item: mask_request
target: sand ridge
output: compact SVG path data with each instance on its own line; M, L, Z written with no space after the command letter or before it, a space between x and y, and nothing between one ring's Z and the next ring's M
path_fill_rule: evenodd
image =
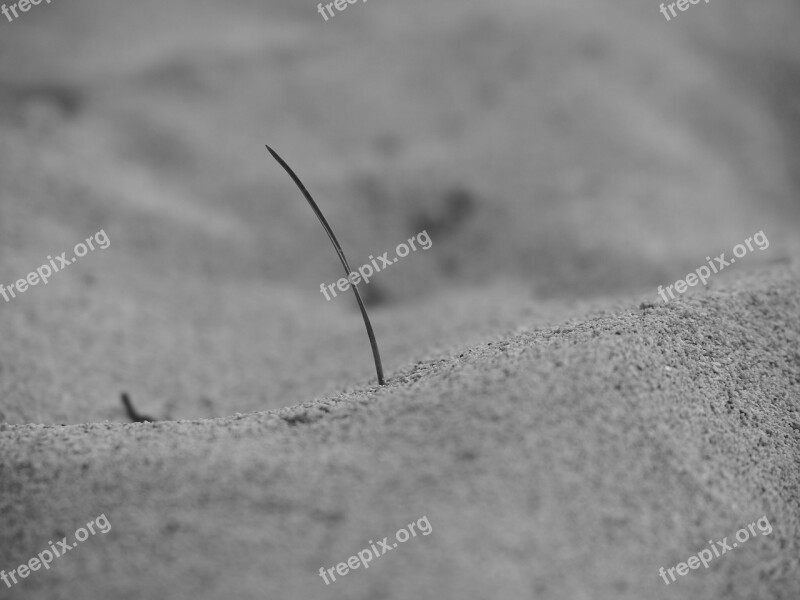
M358 572L324 591L325 597L524 597L551 598L578 597L590 588L594 598L793 597L797 592L800 413L798 273L782 266L715 293L662 306L648 301L547 329L526 331L448 356L420 362L391 375L387 387L368 387L276 411L197 421L57 426L1 426L0 447L3 463L2 527L9 541L0 552L2 565L26 554L54 524L80 523L85 514L106 512L115 529L74 553L54 573L25 582L29 591L84 598L117 597L318 597L323 593L315 570L332 556L349 556L375 534L424 513L435 523L435 533L365 573ZM657 570L766 512L775 531L666 588Z

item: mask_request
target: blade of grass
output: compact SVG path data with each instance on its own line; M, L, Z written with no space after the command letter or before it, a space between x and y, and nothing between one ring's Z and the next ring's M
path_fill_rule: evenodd
M127 393L123 392L121 395L121 401L125 407L128 418L135 422L154 422L157 420L155 419L137 412L133 406L130 398Z
M292 179L310 205L323 227L338 255L343 266L348 279L351 271L342 248L321 211L306 188L291 168L270 146L266 144L266 147L275 160L279 163ZM352 289L355 295L366 328L373 354L379 385L385 385L381 360L375 336L364 304L356 286L351 284Z

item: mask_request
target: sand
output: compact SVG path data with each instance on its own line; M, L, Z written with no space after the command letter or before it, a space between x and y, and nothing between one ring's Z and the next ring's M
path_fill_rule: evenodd
M0 570L9 571L103 513L112 525L10 589L0 582L0 598L268 598L795 599L800 596L800 305L800 203L797 6L787 1L702 3L668 24L653 6L627 0L369 1L324 22L313 6L291 0L83 2L46 4L0 29L0 283L9 284L103 227L112 243L0 308ZM378 388L363 324L352 296L325 301L318 286L342 276L335 253L305 201L263 147L273 145L307 183L353 263L360 265L425 229L434 243L376 276L364 290L389 384ZM771 243L665 305L656 292L761 230ZM433 529L326 586L319 573L426 515ZM667 586L658 574L764 516L773 528ZM124 390L155 423L130 424L118 397Z
M3 461L3 564L35 554L56 528L66 534L103 512L113 526L109 533L96 536L58 560L52 572L30 578L14 597L83 598L418 598L422 597L519 598L791 598L797 596L800 420L798 273L779 268L700 299L663 306L646 303L549 328L530 329L394 372L385 387L367 387L286 409L210 420L133 424L96 424L61 426L4 426L0 438ZM325 586L318 573L425 515L433 532L412 539L371 565ZM764 515L774 528L667 587L658 576L659 567L670 567Z

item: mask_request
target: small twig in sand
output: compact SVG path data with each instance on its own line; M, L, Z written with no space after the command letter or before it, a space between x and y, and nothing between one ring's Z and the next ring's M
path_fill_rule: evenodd
M267 145L267 149L275 159L289 175L300 190L323 226L336 251L345 270L346 277L349 279L351 271L341 246L332 231L321 211L307 190L298 177L288 165L272 148ZM379 385L385 385L381 361L375 336L362 299L355 285L350 285L355 295L366 327L373 354Z
M155 422L156 419L141 414L136 411L131 402L130 398L127 393L123 392L121 395L121 399L126 409L127 416L134 422Z

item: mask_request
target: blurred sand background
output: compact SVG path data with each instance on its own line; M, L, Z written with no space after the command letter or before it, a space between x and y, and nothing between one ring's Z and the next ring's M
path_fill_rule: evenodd
M10 284L103 227L112 243L0 308L0 511L0 569L18 565L51 538L105 511L115 528L9 592L13 598L423 598L797 598L798 467L800 359L797 303L800 209L800 6L790 0L703 2L667 23L654 3L603 0L389 1L358 3L326 23L310 1L53 1L0 26L0 283ZM355 266L426 229L434 244L377 275L365 290L390 386L378 392L363 323L351 296L325 302L318 285L341 277L336 255L305 201L263 147L267 142L280 152L312 191ZM435 533L326 589L316 573L427 512ZM767 513L776 533L667 588L656 573ZM666 308L655 293L761 229L771 242ZM118 394L128 390L140 410L164 420L215 420L126 426ZM515 349L497 356L488 343Z

